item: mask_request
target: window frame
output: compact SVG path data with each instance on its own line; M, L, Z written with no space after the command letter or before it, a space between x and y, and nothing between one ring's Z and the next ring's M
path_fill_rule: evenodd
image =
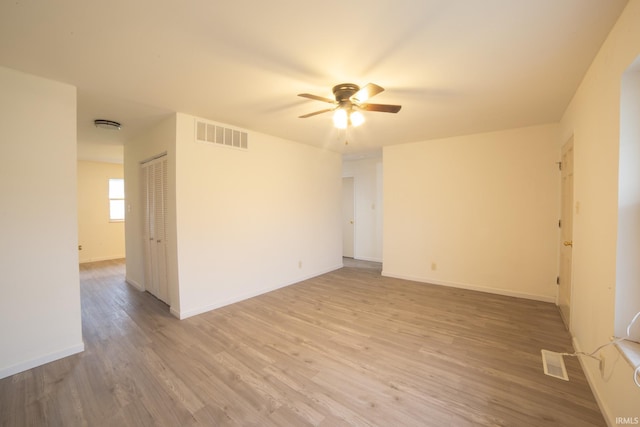
M108 178L108 190L109 212L109 223L120 223L125 221L126 214L125 203L124 180L123 178ZM121 202L122 206L121 210L122 214L122 217L114 217L114 208L112 204L114 202ZM112 183L116 183L114 182L118 182L118 186L121 186L121 188L112 188Z

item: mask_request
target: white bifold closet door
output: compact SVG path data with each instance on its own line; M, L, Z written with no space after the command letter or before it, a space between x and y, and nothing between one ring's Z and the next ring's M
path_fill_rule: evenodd
M142 164L142 193L144 209L144 228L143 233L145 256L145 289L165 303L170 304L169 298L166 263L166 220L167 168L167 162L166 155Z

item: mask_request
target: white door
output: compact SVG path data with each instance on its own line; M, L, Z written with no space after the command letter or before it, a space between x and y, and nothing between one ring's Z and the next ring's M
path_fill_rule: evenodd
M572 254L573 240L572 236L573 222L573 139L571 139L562 147L561 156L561 214L560 225L561 229L560 236L560 259L559 263L560 267L558 289L558 305L565 325L570 331L570 316L572 277Z
M145 253L145 289L164 302L169 303L169 297L166 267L166 218L167 168L166 156L142 164L142 175L144 214L144 227L143 234Z
M354 178L352 177L342 179L342 193L343 197L342 204L343 215L342 224L343 246L343 256L345 257L354 258L354 234L355 230L354 225Z

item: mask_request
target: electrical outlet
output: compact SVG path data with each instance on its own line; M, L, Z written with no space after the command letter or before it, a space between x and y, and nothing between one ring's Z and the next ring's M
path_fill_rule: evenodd
M302 262L300 259L298 263L298 268L301 269L302 267Z
M599 365L599 369L602 376L604 376L605 370L605 358L604 354L601 353L600 356Z
M431 265L431 269L432 271L436 271L437 269L437 264L436 262L432 262Z

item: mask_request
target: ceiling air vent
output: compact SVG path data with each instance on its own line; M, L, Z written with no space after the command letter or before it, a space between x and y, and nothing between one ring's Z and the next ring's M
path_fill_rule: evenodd
M237 149L248 150L248 132L221 126L201 119L195 119L196 129L195 137L197 142L206 143Z

